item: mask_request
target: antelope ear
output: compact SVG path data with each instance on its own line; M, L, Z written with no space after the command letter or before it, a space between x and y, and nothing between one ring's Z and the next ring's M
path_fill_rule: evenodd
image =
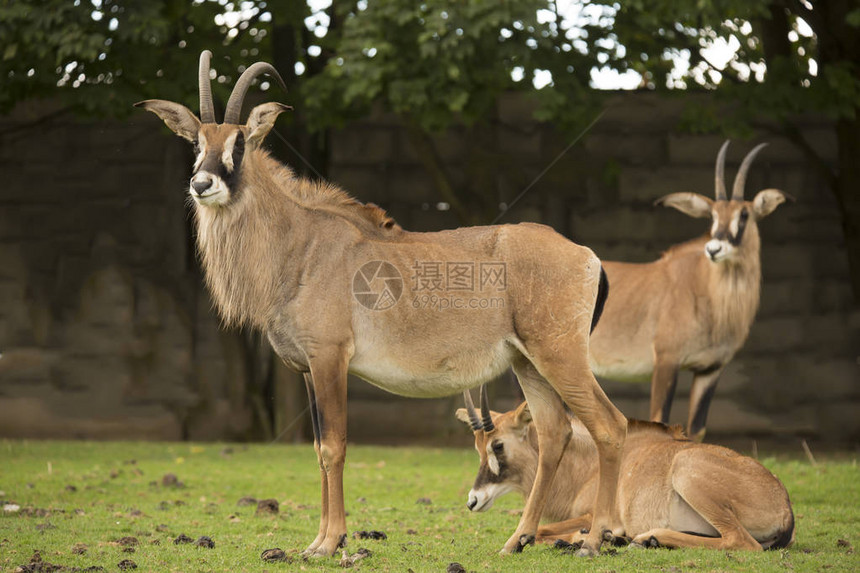
M753 210L757 219L761 219L767 216L771 213L781 204L787 201L795 201L794 197L778 189L766 189L758 192L753 201Z
M249 130L248 142L254 145L258 145L266 137L273 126L279 114L285 111L292 110L291 106L275 102L271 102L259 105L252 109L246 124Z
M470 422L466 408L458 408L455 414L457 419L466 424L471 428L471 422Z
M714 200L699 194L690 192L680 192L667 195L655 201L654 205L662 205L674 208L694 218L710 218Z
M517 423L517 427L521 428L526 426L532 422L532 416L527 402L524 401L515 411L515 419Z
M169 129L181 137L191 142L196 141L201 123L191 110L180 104L163 100L146 100L134 104L135 107L141 107L146 110L154 113L163 120Z

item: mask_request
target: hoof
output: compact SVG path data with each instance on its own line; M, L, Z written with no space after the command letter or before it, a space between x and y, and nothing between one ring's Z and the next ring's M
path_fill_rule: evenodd
M515 540L511 539L508 540L503 548L500 552L500 555L519 553L521 553L527 545L531 545L535 543L535 535L524 534Z
M514 552L520 553L526 546L535 544L535 535L521 535L518 541L517 548Z
M657 538L652 535L647 538L640 536L631 541L630 546L637 548L643 548L647 549L660 548L661 546Z
M583 543L582 541L571 543L567 542L563 540L557 540L553 545L553 547L563 552L568 553L573 553L579 550Z
M596 549L584 543L576 553L577 557L596 557L599 553L599 549Z

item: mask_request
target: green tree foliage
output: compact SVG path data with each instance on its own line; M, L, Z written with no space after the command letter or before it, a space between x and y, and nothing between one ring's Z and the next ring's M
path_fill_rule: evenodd
M688 128L738 134L753 128L768 130L792 140L805 154L834 193L841 210L855 298L860 303L860 194L856 190L860 176L860 59L860 7L855 0L708 0L634 0L623 3L616 15L612 29L626 50L611 61L610 66L638 71L648 89L701 88L716 91L715 106L690 113ZM796 122L800 114L816 113L833 120L839 152L835 163L822 156L804 136ZM737 49L727 63L710 62L703 48L721 42ZM678 73L675 63L679 56L689 58L690 70Z
M440 161L431 135L452 125L467 125L470 140L481 141L480 125L495 121L495 103L500 93L515 90L529 93L539 101L538 118L571 129L580 129L593 118L601 95L591 86L593 70L604 68L641 74L641 89L661 91L688 89L715 91L714 106L691 108L687 118L688 129L737 135L764 128L788 137L804 151L833 190L841 208L854 285L860 301L860 194L854 192L860 171L860 9L854 0L633 0L585 0L567 3L554 0L365 0L339 2L320 11L296 0L150 0L0 0L0 79L0 112L8 112L17 102L34 97L56 98L69 109L108 117L130 113L129 102L156 96L183 102L196 110L196 64L201 49L214 50L215 96L223 100L241 67L256 59L271 60L285 75L301 124L318 131L364 116L379 102L399 117L443 198L464 222L483 222L494 209L495 198L481 197L480 173L457 185ZM833 119L840 148L837 165L820 156L794 122L799 113L819 113ZM735 49L729 62L714 62L705 48L720 42ZM531 83L536 71L552 79L542 90ZM326 153L317 145L305 153L320 162ZM492 155L492 140L482 147ZM510 163L496 156L495 165Z
M200 51L207 48L214 50L213 68L217 73L213 88L216 96L226 97L240 67L259 54L269 54L268 23L258 21L264 10L248 10L248 16L232 26L215 23L222 20L227 7L217 2L189 2L185 0L157 0L142 2L129 0L0 0L0 45L3 51L0 67L3 88L0 92L0 112L9 112L16 103L30 98L53 98L74 111L90 115L121 116L131 113L130 102L156 97L182 102L197 109L196 69Z

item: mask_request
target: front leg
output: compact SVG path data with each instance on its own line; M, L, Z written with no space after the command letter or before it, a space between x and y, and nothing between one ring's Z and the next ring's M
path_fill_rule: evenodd
M314 443L314 448L317 455L321 478L321 510L320 523L317 536L311 544L304 550L303 555L308 556L314 555L317 549L322 543L325 538L328 522L328 482L321 454L320 443L319 416L317 408L316 397L313 387L313 381L310 373L306 371L303 375L308 396Z
M695 372L690 393L690 401L687 431L690 438L695 441L702 442L704 438L708 410L721 373L724 367L720 365L704 370Z
M535 542L540 518L550 491L563 452L571 435L570 425L565 414L561 398L550 385L537 371L532 364L524 362L515 365L514 369L528 403L537 433L538 441L538 466L533 485L527 500L518 527L502 549L502 553L517 553L522 551L524 547Z
M542 543L550 543L559 540L565 541L569 543L574 543L574 535L581 534L583 529L587 529L592 525L593 517L591 512L578 517L562 521L549 524L539 527L537 537L537 542Z
M323 496L320 528L317 538L307 551L312 556L333 556L346 542L346 526L343 487L343 473L346 450L347 404L347 371L348 357L346 352L339 349L333 349L328 352L319 354L310 361L313 394L315 395L317 425Z

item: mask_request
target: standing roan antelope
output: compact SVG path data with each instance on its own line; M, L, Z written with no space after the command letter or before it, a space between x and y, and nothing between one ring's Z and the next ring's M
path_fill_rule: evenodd
M590 342L590 361L596 375L624 381L651 380L650 420L667 423L679 370L691 370L694 375L691 391L687 433L699 442L703 439L708 408L721 372L746 340L759 304L761 273L758 222L791 197L778 189L762 189L751 202L743 199L747 171L756 155L766 144L757 145L744 159L735 178L731 199L727 198L724 174L727 140L718 153L715 178L716 200L691 192L672 193L656 201L693 217L712 219L710 234L672 247L657 261L643 264L603 261L612 292Z
M597 302L606 296L599 259L588 249L574 244L545 226L529 224L469 228L433 233L405 232L378 207L357 202L331 184L301 179L261 148L261 143L286 105L268 102L253 108L245 125L240 125L241 102L254 77L266 72L284 85L273 66L254 63L240 76L226 106L224 124L216 124L209 82L210 52L201 54L199 75L201 120L181 104L152 99L136 104L158 115L172 131L196 145L196 159L189 191L194 206L198 246L208 286L225 323L250 325L262 330L285 363L305 374L322 483L321 519L318 535L305 552L310 555L332 556L347 540L342 482L346 440L346 375L351 372L388 391L412 397L438 397L462 391L490 379L512 366L532 407L541 449L539 468L520 523L502 551L515 553L534 540L548 488L571 432L564 411L565 403L581 418L598 443L600 475L593 531L580 553L598 552L604 529L620 533L620 521L613 509L620 455L626 432L626 420L599 388L588 364L588 338ZM501 302L488 309L427 307L401 300L404 278L431 281L417 274L424 263L493 269L492 286ZM461 288L469 277L461 274L452 286ZM444 287L443 283L427 282L423 286Z
M794 541L794 518L788 495L782 483L757 461L723 447L688 441L679 427L671 427L658 423L629 420L616 501L626 534L635 544L724 549L775 549L789 546ZM515 410L502 414L491 412L482 399L482 419L491 425L491 432L484 432L487 423L478 418L467 395L466 408L457 410L457 418L469 424L475 432L475 445L481 460L479 471L469 495L468 507L473 511L486 511L500 495L513 491L525 494L530 491L537 467L538 443L528 404L524 402ZM573 435L565 451L550 490L545 517L559 522L541 526L537 541L576 541L582 528L590 527L595 489L597 485L596 450L592 439L579 421L572 417L570 421Z

